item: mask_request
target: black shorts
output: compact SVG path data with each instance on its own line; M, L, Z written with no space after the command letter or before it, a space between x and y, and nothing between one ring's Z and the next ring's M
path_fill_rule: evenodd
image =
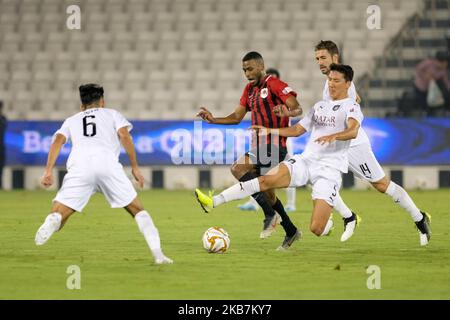
M254 165L256 172L257 176L264 175L271 169L277 166L281 162L285 160L288 153L286 147L283 147L267 145L252 149L244 155L248 156Z

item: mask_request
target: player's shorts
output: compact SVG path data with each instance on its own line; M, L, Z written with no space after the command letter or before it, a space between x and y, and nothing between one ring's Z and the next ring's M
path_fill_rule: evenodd
M264 175L273 168L286 159L287 155L287 151L286 147L280 147L268 144L270 145L257 148L252 149L245 154L248 156L254 165L256 172L257 176Z
M305 186L309 181L312 186L312 200L321 199L326 201L329 205L334 207L336 197L340 188L342 181L341 173L338 169L316 163L300 155L295 155L282 163L289 169L291 179L289 187L296 187Z
M375 182L380 180L386 175L376 158L372 150L371 146L367 143L363 143L355 146L351 146L348 151L349 168L354 174L358 178L366 180L370 182Z
M53 201L57 201L76 211L81 212L88 202L91 196L98 191L104 195L112 208L122 208L127 206L136 198L137 194L131 182L125 173L121 164L117 162L107 161L94 165L93 162L88 165L80 166L72 166L67 173L64 178L62 186Z

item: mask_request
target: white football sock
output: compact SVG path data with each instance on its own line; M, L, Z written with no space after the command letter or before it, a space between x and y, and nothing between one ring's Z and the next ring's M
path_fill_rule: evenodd
M43 223L38 230L35 237L35 241L36 245L42 245L48 241L54 232L58 231L61 225L62 217L60 213L56 212L55 212L48 215Z
M251 195L260 191L260 187L258 178L256 178L244 182L240 182L232 186L225 190L217 196L213 196L213 206L216 207L224 203L236 200L245 198Z
M414 221L416 222L420 221L423 217L419 210L414 203L406 191L402 187L391 181L389 184L387 189L385 193L392 197L395 203L397 203L403 208L408 211Z
M160 239L158 231L153 222L150 216L147 211L143 210L135 215L135 220L138 226L140 231L143 235L152 253L155 260L162 259L164 256L161 249Z
M296 188L286 188L287 201L287 205L290 206L295 207L296 205Z
M343 218L348 218L352 216L352 212L343 201L339 193L335 199L335 203L334 208Z
M333 225L333 220L331 219L330 218L327 222L327 223L321 235L319 236L324 236L328 235Z

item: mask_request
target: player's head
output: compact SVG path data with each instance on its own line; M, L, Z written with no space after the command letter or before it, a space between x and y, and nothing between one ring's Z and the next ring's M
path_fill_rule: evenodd
M269 68L266 70L266 74L274 76L279 79L280 79L280 74L278 70L274 68Z
M79 87L80 98L82 103L81 108L83 110L90 108L99 107L104 107L104 91L103 87L97 84L91 83L89 84L84 84Z
M435 57L439 64L439 67L442 69L448 69L449 55L447 52L443 51L438 51L435 56Z
M329 74L329 68L332 63L339 63L339 50L337 46L333 41L327 40L321 40L315 47L315 59L318 64L320 69L323 74Z
M259 84L261 80L265 75L265 70L263 57L258 52L252 51L246 54L242 59L242 67L246 77L254 86Z
M338 64L330 64L330 70L328 76L328 83L330 95L333 100L339 100L348 97L348 90L351 85L353 78L354 73L352 67L348 65Z

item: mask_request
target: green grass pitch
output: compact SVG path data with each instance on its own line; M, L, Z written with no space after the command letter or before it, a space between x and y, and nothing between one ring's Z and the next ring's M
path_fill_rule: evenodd
M420 247L418 234L410 217L388 197L373 191L342 191L343 199L364 219L354 235L347 243L341 243L342 222L335 213L335 229L330 237L318 238L308 231L311 206L309 190L299 189L297 193L297 212L291 214L293 221L302 229L304 237L285 252L278 252L274 249L282 242L283 234L281 227L267 240L258 239L262 224L262 212L241 212L236 208L237 202L224 205L209 214L203 213L190 191L172 191L156 190L140 192L140 197L158 227L165 253L175 261L174 265L155 266L145 242L132 218L123 209L111 209L102 195L94 195L83 214L75 214L61 231L55 234L45 246L37 247L34 243L35 232L49 211L51 200L55 193L46 191L0 192L0 299L235 299L450 299L450 209L450 190L409 192L418 205L432 215L433 237L428 247ZM202 247L201 240L203 232L211 226L221 226L230 233L231 248L226 254L207 254ZM81 289L70 290L65 286L69 275L66 268L71 265L78 265L81 271ZM378 265L381 271L381 289L368 290L367 281L370 276L366 271L369 265ZM285 199L285 191L279 191L280 198Z

